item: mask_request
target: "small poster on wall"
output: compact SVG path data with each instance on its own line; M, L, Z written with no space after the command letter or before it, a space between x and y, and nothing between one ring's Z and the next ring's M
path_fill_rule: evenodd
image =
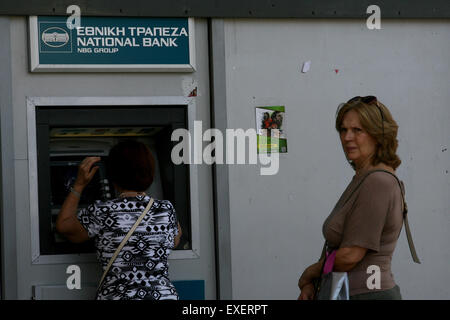
M257 148L258 153L270 153L274 152L283 153L287 153L287 139L284 127L285 113L285 106L260 106L256 108Z

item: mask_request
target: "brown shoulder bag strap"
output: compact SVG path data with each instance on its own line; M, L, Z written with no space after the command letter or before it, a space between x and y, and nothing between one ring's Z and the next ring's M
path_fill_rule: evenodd
M421 263L418 257L413 241L411 231L409 226L408 217L407 215L408 211L407 204L405 200L404 190L404 186L402 182L398 178L396 175L386 170L379 169L368 172L365 176L354 189L350 195L346 200L345 203L349 200L354 193L359 187L368 175L375 172L384 172L388 173L394 177L395 177L400 187L402 197L403 205L403 219L408 243L412 258L414 262L419 264ZM327 246L326 241L325 243L319 261L325 257L326 248Z
M395 177L399 185L401 192L403 203L403 222L404 220L405 231L410 251L414 262L419 264L421 263L418 257L414 244L409 224L408 219L408 209L407 204L405 198L405 190L403 182L400 181L396 175L388 171L384 170L375 170L371 172L373 172L382 171L390 174L394 177Z

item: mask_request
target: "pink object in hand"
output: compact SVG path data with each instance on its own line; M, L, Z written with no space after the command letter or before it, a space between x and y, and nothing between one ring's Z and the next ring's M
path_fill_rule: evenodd
M327 252L326 255L325 264L323 270L323 274L325 275L333 271L334 263L336 255L337 250L334 250L330 253Z

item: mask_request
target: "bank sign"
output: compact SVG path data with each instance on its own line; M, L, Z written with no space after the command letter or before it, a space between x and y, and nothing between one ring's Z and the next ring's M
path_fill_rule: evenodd
M190 72L195 70L194 55L194 42L193 19L187 18L135 18L95 17L81 17L80 27L70 29L66 23L68 17L50 16L32 16L30 20L30 63L32 72L46 71L91 72L130 72L173 71Z

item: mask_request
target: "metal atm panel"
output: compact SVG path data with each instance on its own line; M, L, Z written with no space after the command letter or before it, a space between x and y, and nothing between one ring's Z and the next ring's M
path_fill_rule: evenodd
M109 199L115 197L114 190L108 179L104 163L111 147L123 139L137 139L147 144L153 152L156 165L154 182L147 192L156 198L169 200L174 204L183 232L183 237L179 249L190 249L192 243L190 226L189 179L187 165L173 165L170 156L173 143L170 138L172 131L178 128L186 128L186 111L184 107L122 107L68 107L60 108L36 107L38 196L39 202L39 255L56 255L90 253L95 252L92 240L83 244L72 244L56 233L54 225L58 211L76 177L78 163L87 156L99 156L103 159L99 164L100 168L90 185L83 193L79 207L84 207L98 199Z

